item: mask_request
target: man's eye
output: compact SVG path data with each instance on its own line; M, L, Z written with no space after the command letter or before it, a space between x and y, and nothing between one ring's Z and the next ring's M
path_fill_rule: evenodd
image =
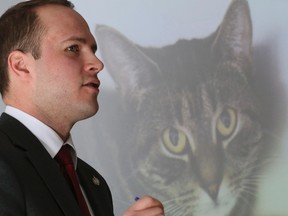
M67 49L66 47L66 51L74 52L78 52L79 50L79 46L77 45L71 45L73 46L69 46Z

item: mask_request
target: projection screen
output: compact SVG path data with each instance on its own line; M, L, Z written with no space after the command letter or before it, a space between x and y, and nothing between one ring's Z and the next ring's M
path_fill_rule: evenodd
M249 215L262 216L288 216L287 198L288 130L287 126L288 42L287 12L288 2L279 0L214 0L145 0L140 1L130 0L74 0L75 8L87 21L96 39L98 46L97 53L104 63L105 68L99 75L101 86L99 99L100 109L95 117L78 123L72 130L72 136L76 145L78 156L90 164L104 176L110 187L113 196L115 215L120 215L133 203L136 196L152 195L164 203L166 216L245 216ZM1 13L11 5L19 1L1 0ZM1 111L5 107L2 102Z

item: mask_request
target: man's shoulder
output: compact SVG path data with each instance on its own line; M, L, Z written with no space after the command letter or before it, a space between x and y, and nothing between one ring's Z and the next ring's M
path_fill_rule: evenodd
M14 147L13 142L10 136L6 133L4 132L6 131L1 130L1 127L0 130L0 149L1 147L0 155L8 155L10 157L12 156L8 154L13 154L11 153L16 152L15 145Z
M5 113L2 113L0 117L0 126L1 138L3 138L3 136L9 137L13 137L17 134L19 130L22 131L28 132L27 128L20 122L18 120L11 116Z

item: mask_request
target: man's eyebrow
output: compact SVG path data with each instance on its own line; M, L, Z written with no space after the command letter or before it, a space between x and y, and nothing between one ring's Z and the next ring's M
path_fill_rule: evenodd
M77 41L84 44L88 44L87 39L86 39L82 37L73 36L71 37L70 37L63 41L64 42L73 41ZM90 47L91 47L91 50L95 53L97 50L97 46L96 42L93 42Z

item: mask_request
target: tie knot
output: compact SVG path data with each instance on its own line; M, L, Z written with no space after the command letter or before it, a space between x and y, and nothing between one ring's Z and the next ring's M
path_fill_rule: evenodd
M66 165L72 165L74 164L72 159L71 152L71 148L70 146L66 144L67 145L63 145L60 150L55 157L55 158L59 164Z

